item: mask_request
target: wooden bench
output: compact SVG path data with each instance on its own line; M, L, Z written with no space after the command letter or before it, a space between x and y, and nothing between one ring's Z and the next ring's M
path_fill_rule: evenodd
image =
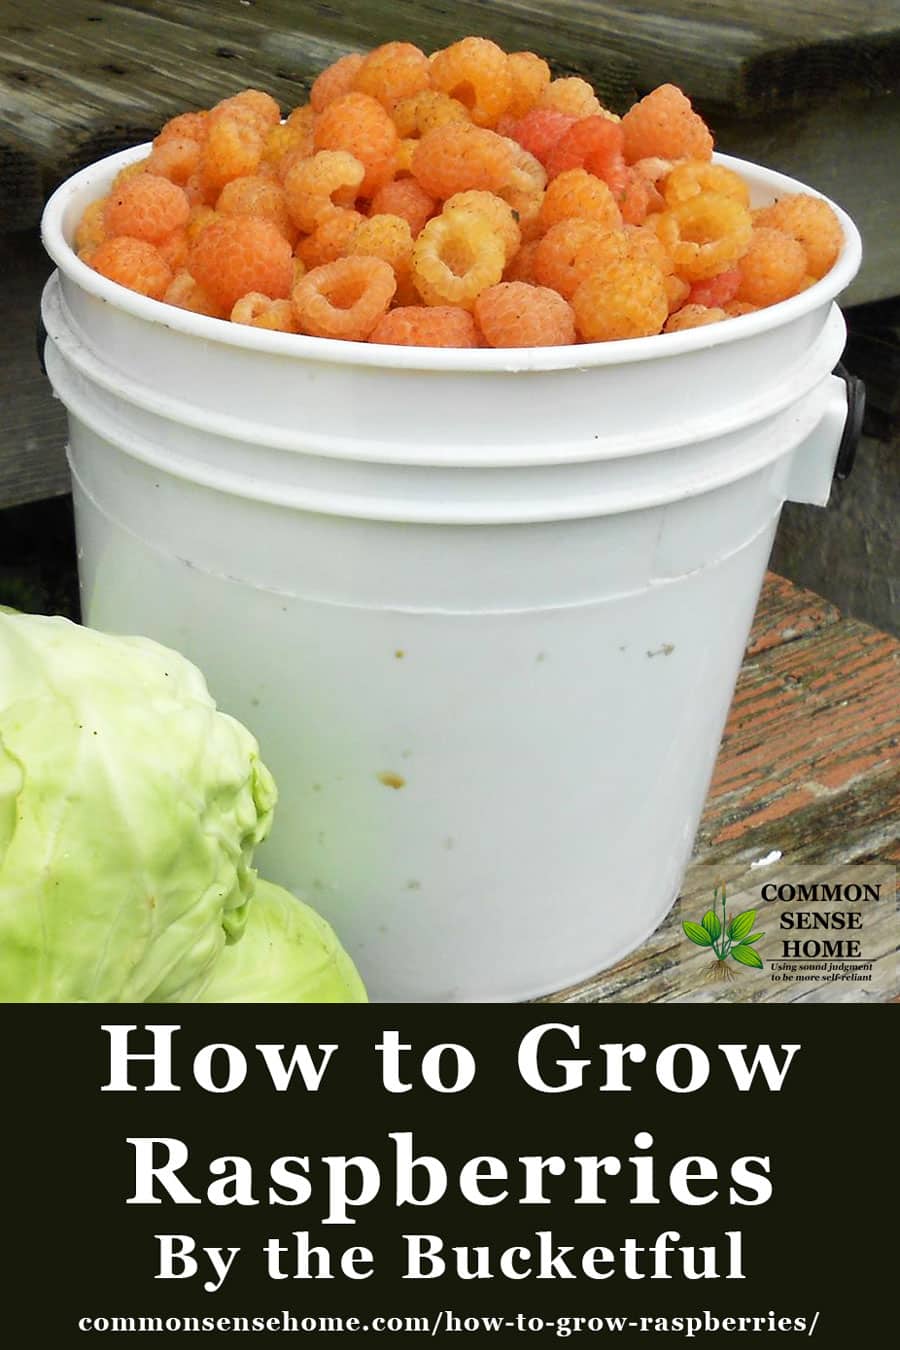
M678 904L646 944L612 969L552 997L548 1002L637 1002L900 1001L898 906L889 896L865 916L863 951L873 957L870 981L829 981L827 971L772 983L767 974L736 967L733 981L712 981L710 953L689 943L681 929L683 919L697 920L712 904L714 879L734 894L756 879L792 866L814 866L822 881L832 881L841 865L861 863L900 865L900 642L869 626L841 616L833 605L769 572L766 579L695 846ZM760 949L769 962L778 945L769 936ZM769 858L769 873L756 869Z

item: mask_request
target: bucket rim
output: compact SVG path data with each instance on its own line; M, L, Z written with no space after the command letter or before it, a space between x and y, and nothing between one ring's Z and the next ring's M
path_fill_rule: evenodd
M789 324L830 303L847 287L857 273L862 259L862 240L850 215L823 193L784 174L729 155L716 152L712 159L774 195L801 192L826 200L837 214L845 240L837 261L826 275L790 299L722 322L670 334L550 347L461 349L395 346L274 332L193 313L139 294L99 274L78 257L65 235L63 217L74 194L95 185L99 196L120 169L148 155L153 145L145 143L100 159L65 180L51 195L41 217L41 236L44 248L61 273L87 293L136 318L214 344L299 360L340 365L429 372L518 373L581 369L667 359L713 347L727 346Z

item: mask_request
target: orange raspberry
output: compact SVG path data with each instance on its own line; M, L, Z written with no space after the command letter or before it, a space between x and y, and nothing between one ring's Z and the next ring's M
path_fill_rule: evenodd
M340 259L310 271L293 288L292 301L302 331L315 336L361 341L366 339L386 312L396 289L395 275L390 265L378 258L360 256Z
M627 166L625 170L625 185L618 197L619 207L624 223L634 225L642 225L652 210L662 210L664 201L652 183L632 166Z
M132 290L155 299L162 299L172 280L172 272L154 245L144 240L121 235L103 240L92 255L91 266L102 275Z
M621 120L626 158L631 164L646 157L660 157L670 159L688 158L698 160L708 160L712 154L713 138L702 118L693 109L689 100L680 89L670 83L658 87L632 107Z
M646 260L630 258L611 262L581 283L574 293L572 303L579 332L587 341L605 341L652 335L660 332L668 314L668 303L663 275L658 268Z
M378 214L362 220L349 241L346 251L347 256L369 256L382 259L390 265L399 279L409 274L413 248L413 238L408 222L401 217L388 214Z
M512 93L504 115L517 119L522 117L533 108L549 85L552 76L547 62L531 51L511 53L507 58L507 67L512 84Z
M234 95L221 100L210 112L207 122L208 133L218 121L236 119L255 126L263 136L281 121L281 110L275 99L263 91L254 89L245 89Z
M664 325L663 332L668 333L676 332L720 322L728 317L724 309L717 307L709 307L698 304L687 304L669 316Z
M613 194L607 184L583 169L573 169L562 173L548 184L540 212L540 225L545 231L562 219L573 217L594 220L610 229L621 227L621 216Z
M238 300L233 307L230 316L232 322L274 331L294 333L299 332L299 323L292 303L289 299L272 300L266 295L259 292L250 292Z
M165 303L196 313L223 319L227 313L209 297L199 286L187 270L181 270L174 277L163 297Z
M422 307L418 306L405 306L393 309L380 320L369 336L370 342L407 346L473 348L479 345L477 330L471 313L461 307L445 306Z
M583 168L605 181L618 198L626 187L627 175L623 152L623 135L620 124L596 115L580 119L565 131L548 155L546 165L548 176L551 180L568 169Z
M714 308L723 306L735 298L741 284L742 272L739 266L724 271L705 281L697 282L691 287L687 303Z
M160 143L154 143L154 148L146 162L146 172L166 178L182 187L199 166L201 154L201 145L199 141L186 137L170 136Z
M521 234L512 208L501 198L489 192L471 190L455 194L446 201L443 208L443 214L460 209L477 211L488 220L494 232L499 235L503 243L506 263L516 254L521 242Z
M554 289L566 299L571 299L579 284L588 277L597 261L607 256L607 251L601 243L609 237L610 232L599 222L572 217L558 222L537 242L533 261L534 275L540 285ZM623 235L622 255L625 247Z
M321 218L314 232L298 242L295 253L307 269L319 267L344 255L354 234L366 218L355 209L333 208Z
M322 71L313 82L310 92L310 104L315 113L320 113L334 101L352 91L355 79L365 59L364 54L353 52L343 56Z
M426 89L399 101L392 110L392 115L398 134L401 138L418 138L430 131L451 122L471 122L469 111L462 103L441 91Z
M153 143L155 149L170 138L186 138L199 143L203 141L207 133L208 112L204 110L180 114L170 119L165 123Z
M109 195L104 214L104 226L108 236L125 235L152 243L157 243L186 224L190 213L190 207L183 190L166 179L147 172L133 178Z
M588 82L578 77L565 77L552 80L540 96L537 104L538 108L552 110L577 119L588 117L604 111L592 88Z
M225 184L235 178L256 173L261 159L264 142L264 135L257 121L233 115L219 117L213 121L211 115L209 131L201 153L199 170L201 187L209 199L215 199Z
M434 54L431 60L431 83L434 88L457 99L468 108L473 122L479 127L492 127L506 110L513 94L513 84L506 55L498 45L488 39L469 36Z
M460 191L473 190L498 191L509 182L513 166L512 152L506 141L491 131L466 123L451 123L428 132L421 138L413 156L412 169L414 177L429 194L437 198L445 199Z
M190 244L187 229L183 227L174 231L163 240L159 241L156 246L161 256L174 274L186 268Z
M535 272L535 256L540 243L538 238L522 244L522 245L504 271L503 280L508 281L520 281L538 285L538 279Z
M538 107L531 110L524 115L510 132L511 137L545 166L553 149L577 119L549 108Z
M371 201L371 214L389 214L401 216L407 221L414 237L418 234L426 222L435 212L439 203L413 178L404 178L388 183L377 192Z
M807 194L792 194L757 212L754 218L755 224L780 230L799 242L806 251L808 273L817 280L825 275L835 263L843 245L843 233L839 220L830 205L820 198Z
M314 129L314 142L316 150L342 150L350 153L364 165L365 175L360 191L362 196L370 197L393 176L394 161L398 140L396 129L389 115L377 100L363 93L351 92L331 102L317 118Z
M96 249L106 237L106 230L104 222L105 209L108 201L108 197L103 197L89 204L84 211L75 232L74 242L76 250L79 254L84 251Z
M412 271L414 284L427 305L453 305L471 309L480 292L500 281L504 270L505 256L503 241L483 215L469 210L459 209L434 218L423 228L414 245Z
M688 298L691 288L688 282L673 273L665 276L665 285L668 303L668 308L670 314L681 308Z
M408 42L394 42L383 44L366 55L355 76L353 88L376 99L389 111L396 102L429 88L431 72L428 59L419 48Z
M490 347L522 347L568 345L576 341L575 322L572 308L555 290L514 281L500 283L483 291L475 302L475 317L481 332Z
M288 171L283 181L284 192L288 210L294 223L303 231L312 232L317 225L336 206L351 207L360 191L365 177L365 167L355 156L344 150L317 151L312 157L298 159Z
M293 278L293 260L291 248L279 230L271 221L245 216L219 217L201 232L191 247L189 258L189 270L202 289L218 304L229 311L240 297L251 291L260 291L273 299L287 298Z
M748 249L752 232L752 222L748 209L733 198L704 191L652 218L653 225L674 260L676 271L690 282L705 280L734 265Z
M411 176L412 170L412 160L418 141L412 138L403 138L398 141L394 164L394 178L407 178Z
M224 216L250 216L270 220L279 230L293 247L298 233L288 210L285 193L281 185L270 179L253 175L233 180L224 187L216 203L216 211Z
M667 206L674 206L703 192L714 192L737 201L749 208L750 199L748 186L738 174L722 166L703 160L687 160L673 166L661 183L663 196Z
M807 255L801 243L780 230L759 225L752 231L749 247L740 261L738 272L738 285L725 300L736 299L760 306L767 306L788 298L801 290L807 268Z

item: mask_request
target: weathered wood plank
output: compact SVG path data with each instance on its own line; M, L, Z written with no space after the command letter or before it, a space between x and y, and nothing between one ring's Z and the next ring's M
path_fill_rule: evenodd
M832 606L769 575L738 685L690 867L683 883L680 902L645 946L612 969L550 998L548 1002L653 1001L789 1001L894 1000L900 989L897 958L898 922L896 907L885 903L866 923L866 953L875 957L871 983L773 983L741 970L730 984L710 984L710 955L684 941L681 920L702 913L710 903L710 876L725 882L732 893L748 885L761 860L777 850L779 868L798 864L816 868L823 880L830 880L838 866L850 863L900 863L900 643L853 620L837 621Z
M69 475L65 457L66 424L63 406L54 398L37 360L35 333L41 287L52 267L35 236L0 236L0 273L4 277L5 319L0 328L0 507L9 507L36 500L69 492ZM0 512L0 532L3 528L3 516Z

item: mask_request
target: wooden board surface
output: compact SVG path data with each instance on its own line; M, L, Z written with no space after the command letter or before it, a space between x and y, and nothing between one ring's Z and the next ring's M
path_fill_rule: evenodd
M885 902L866 918L866 953L875 954L871 983L828 982L826 974L803 982L773 983L754 970L739 969L731 982L712 981L710 953L687 942L680 925L685 918L697 920L711 904L713 876L735 894L757 880L760 861L779 853L770 875L798 865L814 868L823 881L830 881L840 865L864 863L900 866L900 643L864 624L842 618L826 600L768 574L688 872L676 907L645 945L614 968L545 1001L552 1002L648 1002L891 1001L900 998L897 951L900 926L896 904Z
M348 0L338 7L323 0L261 0L211 5L205 0L6 0L0 9L0 229L19 229L36 223L45 193L68 174L102 154L149 138L167 116L190 107L206 106L248 84L266 87L288 108L303 100L316 73L341 53L402 35L432 49L469 32L486 32L510 48L536 48L549 57L558 73L584 74L611 106L620 108L662 80L681 83L711 119L722 148L790 172L832 194L855 213L867 237L869 257L853 296L854 303L900 293L900 256L892 223L900 207L896 175L883 172L900 148L900 104L893 93L900 70L900 7L892 0L846 3L728 0L662 0L648 7L583 0Z

